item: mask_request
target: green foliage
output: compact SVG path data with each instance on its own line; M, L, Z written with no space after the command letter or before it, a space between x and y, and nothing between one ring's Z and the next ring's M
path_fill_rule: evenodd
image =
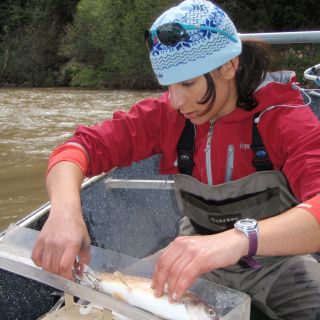
M75 62L87 65L100 71L104 76L103 83L110 87L119 87L134 88L138 87L149 88L156 86L156 84L151 69L147 50L144 41L144 32L150 25L155 16L159 14L166 7L172 5L176 1L153 1L153 5L150 5L150 1L134 0L119 1L105 0L81 0L77 8L77 15L72 25L68 26L66 36L62 48L62 54L67 57L72 58Z
M66 35L62 42L61 53L67 57L75 60L81 63L86 63L94 66L98 66L103 58L106 47L106 43L110 42L110 32L107 27L108 25L108 15L104 14L107 12L106 7L106 1L100 0L86 0L80 2L77 8L77 14L72 25L67 26L66 31Z
M100 86L128 88L154 88L158 86L153 74L144 40L144 32L159 14L168 8L181 2L180 0L20 0L1 0L0 5L0 83L11 83L19 85L36 86L59 85ZM300 30L314 30L319 29L318 17L320 13L320 7L317 0L285 0L281 1L271 0L217 0L216 2L226 10L241 33ZM301 70L319 62L319 46L313 45L309 46L305 45L298 50L280 49L275 48L282 67L298 70L298 74L302 74Z
M88 66L85 66L81 67L75 67L71 74L71 86L76 87L98 87L102 86L103 78L101 71L92 68L92 67Z
M237 27L238 31L243 33L262 32L292 31L297 30L308 30L319 29L318 17L320 13L320 8L318 0L281 0L271 0L267 1L263 0L219 0L215 2L227 11Z
M309 86L311 85L310 81L303 80L303 74L306 68L310 67L314 65L319 64L320 56L320 44L292 44L290 45L280 45L274 46L274 52L277 57L276 63L274 66L275 69L281 69L292 70L296 72L298 81L302 83L303 86Z
M58 55L60 40L63 34L63 24L72 19L72 11L70 6L75 6L76 1L50 0L30 0L26 1L12 0L2 2L2 19L0 23L2 28L1 39L1 49L0 54L3 58L0 62L0 82L12 82L16 84L30 86L38 86L55 85L58 78L60 65L63 61Z

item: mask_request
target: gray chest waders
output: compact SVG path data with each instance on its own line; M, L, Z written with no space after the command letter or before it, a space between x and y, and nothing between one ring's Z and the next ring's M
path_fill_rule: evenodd
M180 231L180 235L201 234L211 234L224 231L233 227L235 221L244 218L252 218L259 220L273 216L289 209L298 203L297 199L293 196L291 192L285 177L280 171L274 171L272 163L265 148L256 124L253 120L252 133L252 143L251 147L254 151L253 164L257 172L243 178L217 185L208 185L201 182L191 176L193 167L193 158L195 131L194 127L188 119L182 133L177 147L179 174L174 177L177 201L180 212L185 217L181 220ZM252 118L254 119L259 115L257 114Z

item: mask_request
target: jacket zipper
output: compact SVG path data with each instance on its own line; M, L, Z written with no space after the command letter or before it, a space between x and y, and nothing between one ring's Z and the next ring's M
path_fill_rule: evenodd
M213 123L210 123L210 125L207 136L207 142L205 150L206 156L206 167L207 175L208 185L213 185L212 169L211 164L211 146L213 131Z
M234 165L234 146L235 145L232 144L228 145L228 151L227 160L226 169L225 182L228 182L232 180L232 177Z

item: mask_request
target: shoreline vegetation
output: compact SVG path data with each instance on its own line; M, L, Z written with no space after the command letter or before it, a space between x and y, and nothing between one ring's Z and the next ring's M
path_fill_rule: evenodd
M144 33L156 16L165 9L180 2L171 0L37 0L2 0L0 6L0 87L52 87L59 86L122 89L160 89L153 75L144 41ZM320 8L317 0L296 1L256 0L218 0L214 2L226 10L235 22L240 33L320 30L318 19ZM303 71L313 65L320 63L320 44L297 44L293 45L276 45L272 46L276 59L272 67L274 69L288 69L296 71L299 80L303 85Z

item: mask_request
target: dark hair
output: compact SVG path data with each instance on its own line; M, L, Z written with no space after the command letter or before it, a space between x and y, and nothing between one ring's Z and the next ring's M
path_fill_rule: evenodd
M237 106L247 111L254 109L258 103L254 96L254 92L264 79L269 67L271 55L271 51L269 47L266 43L258 41L247 40L242 42L242 52L239 57L239 65L235 76L237 95ZM216 97L215 85L211 73L204 74L207 84L207 91L199 103L204 104L210 102L212 108Z

